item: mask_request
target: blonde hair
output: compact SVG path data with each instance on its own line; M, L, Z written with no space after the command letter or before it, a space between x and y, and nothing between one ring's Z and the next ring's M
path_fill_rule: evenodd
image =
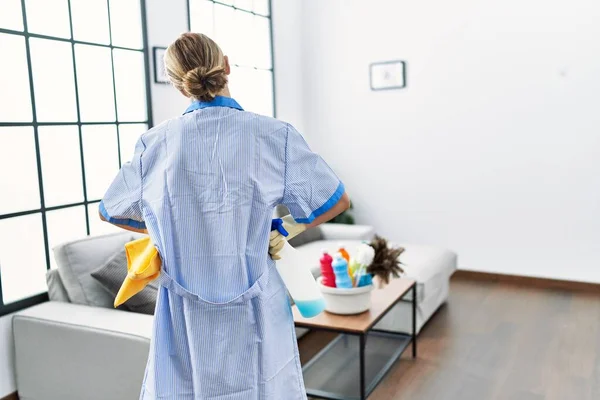
M167 48L164 58L165 69L171 82L176 88L187 96L202 101L212 101L220 91L224 89L227 83L226 65L223 53L219 46L207 36L199 33L184 33Z

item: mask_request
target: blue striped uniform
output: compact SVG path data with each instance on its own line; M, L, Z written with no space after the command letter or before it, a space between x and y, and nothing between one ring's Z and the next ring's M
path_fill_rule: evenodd
M279 204L286 204L296 220L307 223L330 209L343 195L344 187L334 173L320 157L311 151L300 134L290 125L274 119L246 112L231 98L218 97L210 103L194 102L183 116L168 121L143 134L137 144L132 161L124 165L100 204L100 212L111 222L146 229L160 252L163 262L152 340L141 399L214 400L306 400L291 310L283 283L268 255L269 232L274 208Z

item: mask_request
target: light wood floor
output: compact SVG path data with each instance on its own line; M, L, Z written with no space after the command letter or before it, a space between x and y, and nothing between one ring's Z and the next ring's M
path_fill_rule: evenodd
M452 279L450 299L420 332L418 344L419 358L412 361L409 349L371 396L370 400L600 400L600 293L596 293L526 287L504 282L488 282ZM303 362L309 359L332 338L331 333L311 333L300 341L300 349Z

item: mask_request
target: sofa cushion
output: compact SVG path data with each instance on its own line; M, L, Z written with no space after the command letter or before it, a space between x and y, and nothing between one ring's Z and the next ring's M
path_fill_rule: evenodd
M67 292L61 279L59 273L57 269L50 269L46 274L46 280L48 288L49 299L52 301L69 302L69 298Z
M404 270L409 277L413 277L420 281L429 281L431 277L439 272L443 272L447 280L457 268L457 258L456 254L448 250L431 246L408 244L399 244L406 249L400 257Z
M407 245L400 245L406 249L400 257L405 274L404 277L412 279L418 282L417 293L418 291L418 302L422 304L432 297L438 296L443 285L447 283L450 277L457 268L457 257L455 253L444 249L431 246L405 244Z
M91 276L91 272L107 262L119 249L123 249L126 243L141 236L130 232L119 233L85 238L75 241L62 244L53 249L60 277L63 283L71 303L100 307L113 308L113 297Z
M91 273L92 277L97 280L110 295L112 299L114 299L127 275L127 261L126 254L124 249L120 249L103 265L99 268ZM157 281L152 281L140 292L123 304L123 309L139 313L150 314L154 314L155 307L158 289L158 285Z
M316 227L307 230L301 233L289 241L290 245L296 248L297 247L313 242L318 241L323 239L323 235L322 231L320 227Z
M417 283L417 332L427 322L438 308L447 300L449 293L449 279L457 267L457 255L449 250L430 246L406 244L401 246L406 249L400 257L405 273L404 277L414 279ZM401 302L388 313L376 327L385 330L395 330L410 332L411 328L411 304ZM404 299L408 300L412 298L410 291Z
M358 240L371 241L375 234L375 230L372 226L366 225L359 225L353 224L353 225L334 223L326 223L318 226L323 234L323 240L336 240L343 241Z

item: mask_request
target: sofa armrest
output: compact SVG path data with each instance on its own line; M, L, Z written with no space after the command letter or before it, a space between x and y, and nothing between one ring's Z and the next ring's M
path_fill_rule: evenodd
M153 318L149 315L57 302L48 302L23 311L13 316L17 388L22 399L65 400L73 399L100 400L129 400L139 397L149 349Z
M331 223L327 223L319 226L325 240L371 240L375 233L373 226L363 225L351 225Z

